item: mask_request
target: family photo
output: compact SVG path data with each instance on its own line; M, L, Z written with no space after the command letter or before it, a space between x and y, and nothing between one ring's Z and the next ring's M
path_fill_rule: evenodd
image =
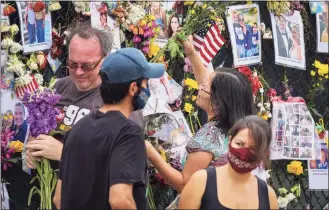
M229 7L228 11L227 22L230 33L230 37L232 41L232 50L234 62L234 66L250 65L261 62L261 40L259 8L257 4L251 4L247 7L244 5L233 6Z
M302 21L301 15L297 10L293 15L289 16L285 15L275 16L272 12L271 14L272 28L274 41L275 53L275 62L280 65L284 65L301 69L305 69L305 51L303 22Z
M47 3L40 1L16 1L17 6L19 13L20 24L23 50L24 53L29 53L34 51L45 50L50 49L52 42L52 33L51 18L51 14L48 10Z

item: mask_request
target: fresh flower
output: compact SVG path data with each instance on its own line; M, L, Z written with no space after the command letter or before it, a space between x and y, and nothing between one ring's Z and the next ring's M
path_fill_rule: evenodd
M49 6L49 8L48 6L49 11L54 11L62 9L61 8L61 6L59 2L57 0L56 2L52 2Z
M129 21L129 24L137 25L138 21L143 18L146 14L145 10L144 9L141 5L133 4L132 3L128 9L128 12L127 21ZM142 22L143 26L146 25L146 21L145 20Z
M38 85L42 86L44 80L42 75L37 73L38 74L34 74L35 79L38 84Z
M5 48L7 48L13 45L14 43L14 42L11 38L7 37L3 39L1 43L1 46Z
M290 193L286 195L286 197L288 200L290 202L296 198L296 196L292 193Z
M17 140L18 141L13 141L11 142L9 147L12 148L14 148L15 152L22 152L22 151L24 147L24 145L21 141Z
M279 196L278 198L278 202L279 208L286 208L289 202L287 198L285 197L283 197Z
M195 101L197 98L197 96L193 95L191 98L192 101Z
M292 161L291 163L287 165L287 169L288 173L290 173L294 174L298 176L302 174L303 172L303 167L301 162L299 161Z
M193 110L193 106L189 103L185 103L184 107L184 111L188 112L186 113L191 113Z
M310 74L312 75L310 76L315 76L316 72L313 70L311 70Z
M52 91L48 89L42 91L38 89L33 93L25 93L22 101L27 108L29 113L27 120L30 127L31 136L36 137L41 134L46 134L48 135L51 131L57 127L56 117L59 113L59 111L55 106L59 100L60 96Z
M151 45L150 43L149 48L148 57L151 58L157 54L159 52L160 48L155 42L151 42Z
M14 24L10 26L10 29L11 33L15 35L15 33L16 35L19 30L19 27L15 24Z
M278 191L280 194L281 195L286 195L288 192L289 191L285 188L279 188Z
M184 57L186 58L183 60L185 60L184 71L186 73L192 73L193 71L190 61L188 57Z
M29 74L25 74L25 75L18 77L15 79L15 86L20 87L18 86L23 86L27 85L31 83L33 79Z
M190 78L188 78L184 80L184 83L187 87L188 85L188 90L194 90L192 89L197 90L198 90L198 85L196 81Z
M277 93L275 89L271 88L269 88L266 95L270 97L273 97L277 95Z
M72 3L73 3L75 7L75 11L78 13L85 12L88 7L89 9L89 1L72 1Z
M12 55L9 55L9 58L7 63L7 67L5 67L5 71L12 72L18 75L19 76L23 76L25 71L24 69L25 65L20 61L16 55L16 54Z
M187 6L193 5L194 1L184 1L184 5Z
M3 12L2 13L4 16L8 16L16 12L16 10L13 6L9 5L7 5L7 6L3 8Z
M22 50L23 48L24 47L20 44L16 42L15 42L11 45L10 50L11 53L16 53Z
M41 69L45 68L46 64L47 64L47 60L45 55L44 53L40 51L40 52L37 53L37 57L36 55L38 65L40 68Z
M329 67L328 64L323 64L320 62L316 60L315 61L313 65L314 66L318 69L318 73L321 77L322 76L328 75L329 71Z

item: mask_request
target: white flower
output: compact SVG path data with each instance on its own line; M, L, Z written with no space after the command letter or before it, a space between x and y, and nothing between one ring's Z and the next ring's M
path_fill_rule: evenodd
M272 116L271 112L268 112L267 114L268 118L272 118Z
M31 71L34 70L38 70L38 66L37 63L33 62L31 62L29 66L29 67Z
M10 38L7 37L3 39L1 43L1 46L5 48L9 47L14 44L14 41Z
M257 77L258 75L256 71L253 72L253 77Z
M289 202L287 198L285 197L283 197L279 196L278 201L279 208L286 208Z
M24 74L24 68L22 67L26 66L19 60L18 59L16 55L16 54L12 55L9 55L9 59L7 63L7 67L5 67L5 71L10 72L12 72L18 75L19 76L25 75Z
M49 8L50 11L54 11L62 9L61 8L61 4L60 6L59 2L53 2L55 3L51 3L48 8Z
M15 24L14 24L10 26L10 29L13 34L15 34L19 31L19 27Z
M288 193L290 194L286 195L286 197L288 200L290 202L296 198L294 194L292 193Z
M264 106L260 107L260 112L262 112L266 111L264 107L262 107Z
M41 86L42 85L44 80L43 81L43 76L40 74L35 74L34 76L37 83Z
M25 75L19 77L15 79L15 85L18 86L22 86L27 85L32 82L32 78L29 74L25 74Z
M268 111L270 108L270 106L271 104L267 102L265 103L264 104L265 107Z
M258 108L259 106L259 108L263 106L263 104L262 103L258 103L257 106Z
M16 53L22 50L23 48L24 47L20 44L16 42L15 42L11 45L10 52L12 53Z
M128 10L128 15L127 20L131 23L135 25L137 25L138 21L143 18L146 14L146 13L142 6L141 5L131 4L131 5Z
M260 93L264 93L264 89L262 88L260 88L259 91Z

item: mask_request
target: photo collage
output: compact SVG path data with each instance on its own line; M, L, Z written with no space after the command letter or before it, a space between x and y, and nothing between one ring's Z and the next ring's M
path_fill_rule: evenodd
M275 111L274 132L274 144L272 148L275 152L281 153L281 157L285 159L310 159L313 157L314 129L314 123L312 118L305 103L285 103L279 105Z

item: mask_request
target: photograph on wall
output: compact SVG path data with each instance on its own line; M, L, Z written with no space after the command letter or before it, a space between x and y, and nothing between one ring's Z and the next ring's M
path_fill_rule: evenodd
M322 11L316 14L316 19L317 39L317 51L321 53L329 53L329 47L328 40L329 42L328 36L328 32L329 28L328 27L329 22L328 17L329 19L328 12L329 3L327 2L321 2L321 5Z
M275 60L276 64L305 70L306 67L305 54L304 31L302 19L301 15L299 11L295 11L293 15L289 16L285 15L276 16L272 13L270 14L271 16L272 27L274 44L275 54Z
M176 118L176 122L178 123L178 127L180 131L184 133L190 137L194 136L193 135L187 122L186 118L184 116L182 111L176 111L172 113L175 118Z
M118 28L115 24L115 20L110 16L109 17L109 12L110 8L107 2L101 1L90 2L91 25L97 28L106 30L113 35L113 47L112 51L116 51L116 50L120 49L120 33L119 26Z
M23 47L23 52L28 53L36 51L40 51L50 49L52 44L52 32L51 17L51 13L52 12L48 11L46 3L42 1L16 1L17 6L19 15L20 25L21 38Z
M308 162L309 186L309 190L328 190L328 147L325 141L325 139L320 139L321 143L321 148L320 157L316 159L310 160ZM326 137L328 140L328 131L326 131Z
M229 15L227 17L227 22L230 34L230 37L232 45L232 49L234 64L235 67L254 64L261 62L261 40L260 21L259 8L258 4L250 4L246 5L229 6L227 11Z
M271 145L271 160L280 159L295 159L308 160L314 158L316 154L316 148L315 143L316 137L315 125L312 117L305 103L289 102L273 102L273 118L271 124L273 135Z

